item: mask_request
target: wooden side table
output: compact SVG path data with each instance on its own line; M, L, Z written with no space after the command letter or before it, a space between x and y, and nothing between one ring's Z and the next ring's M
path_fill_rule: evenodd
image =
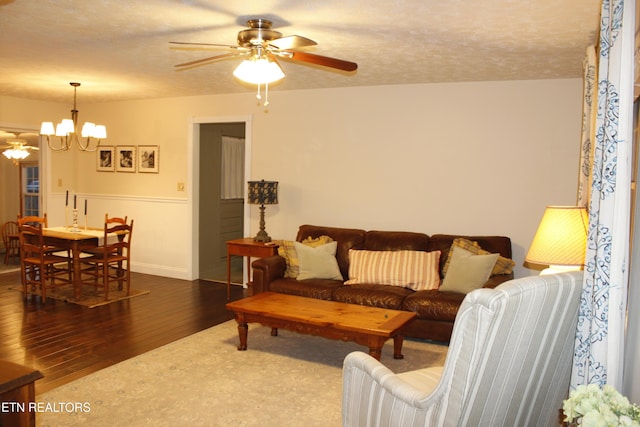
M43 376L38 370L10 362L6 361L0 361L0 402L12 402L16 407L16 411L0 412L0 426L14 426L18 427L29 426L35 426L35 411L29 411L29 402L35 402L35 381ZM24 407L24 410L20 410L20 407Z
M247 257L247 270L248 283L251 283L251 258L261 258L276 255L278 246L271 242L267 243L257 242L252 238L241 238L227 241L227 300L230 301L231 273L231 257L232 255Z

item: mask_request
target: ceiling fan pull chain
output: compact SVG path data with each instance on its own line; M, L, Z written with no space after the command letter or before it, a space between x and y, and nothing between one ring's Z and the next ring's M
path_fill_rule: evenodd
M264 104L265 110L266 111L269 104L268 95L268 86L269 82L265 83L265 100Z
M260 87L261 89L261 85L262 84L258 83L257 88L257 92L256 96L257 100L261 100L262 97L261 96Z

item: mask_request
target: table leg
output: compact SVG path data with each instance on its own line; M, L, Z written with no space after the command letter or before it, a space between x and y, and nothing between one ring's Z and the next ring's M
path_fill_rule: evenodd
M382 347L370 347L369 350L369 355L379 361L381 358L381 353Z
M398 334L393 338L394 340L394 359L402 359L405 357L402 355L402 351L403 339L404 339L403 335L399 334Z
M73 262L73 284L75 296L78 301L81 297L82 281L81 275L80 254L79 241L73 241L71 245L71 249Z
M369 349L369 355L375 358L375 359L380 360L381 356L382 348L387 338L371 335L367 337L367 341Z
M247 256L247 284L248 286L251 282L251 257L249 256Z
M227 258L227 301L230 301L230 296L231 276L231 253L230 255L228 251Z
M238 330L240 342L238 349L240 351L246 351L247 349L248 324L245 322L238 321Z

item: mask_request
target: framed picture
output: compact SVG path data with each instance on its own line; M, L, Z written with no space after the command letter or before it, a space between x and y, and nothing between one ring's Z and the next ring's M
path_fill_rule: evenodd
M97 150L97 171L102 171L111 172L115 170L115 150L113 146L99 146Z
M144 146L138 146L138 172L145 173L159 173L159 146Z
M115 167L116 171L121 172L135 172L136 168L135 156L136 152L135 146L117 146L115 156Z

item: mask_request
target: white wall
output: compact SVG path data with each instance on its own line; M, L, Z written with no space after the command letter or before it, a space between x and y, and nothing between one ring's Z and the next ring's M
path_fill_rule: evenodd
M176 183L185 182L190 187L189 124L194 117L252 116L252 179L279 180L279 205L266 207L267 230L273 238L293 238L300 224L307 223L370 229L420 231L425 233L496 234L512 237L518 276L537 273L522 266L524 256L546 205L575 205L580 127L582 82L578 79L409 85L319 90L271 92L269 113L257 106L253 93L79 105L81 119L107 124L109 134L108 145L160 145L160 174L103 173L95 171L95 155L84 153L51 153L51 192L47 209L51 219L64 217L64 190L72 189L90 200L89 225L99 226L105 212L135 217L134 266L135 270L190 279L193 254L190 250L189 192L177 192ZM250 235L257 233L258 209L252 206ZM45 119L33 113L34 124Z
M546 205L557 204L575 204L580 126L580 102L581 82L577 80L501 82L377 87L279 94L272 97L272 111L267 115L256 115L253 148L253 177L280 181L279 206L267 208L267 229L272 236L294 237L298 224L307 223L389 230L410 230L428 233L491 234L506 235L512 237L516 263L520 266ZM535 273L518 267L518 275ZM287 110L282 114L275 114L279 108Z

